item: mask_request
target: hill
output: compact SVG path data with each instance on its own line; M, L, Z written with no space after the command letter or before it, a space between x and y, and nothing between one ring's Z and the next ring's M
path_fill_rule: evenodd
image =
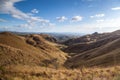
M20 36L7 32L4 32L0 33L0 42L1 46L0 53L1 54L0 57L3 57L0 61L3 61L0 63L5 63L1 65L3 65L8 63L13 64L15 64L14 61L19 63L16 64L22 64L26 63L26 65L30 65L33 64L37 65L41 65L45 64L42 62L45 60L50 60L50 61L54 59L56 59L61 63L59 64L63 64L66 59L67 54L66 54L57 48L56 46L52 45L52 43L46 40L41 36L36 34L34 35L26 36L22 37L24 36ZM23 63L19 61L21 61L22 59ZM10 55L8 56L7 56L8 53ZM8 57L11 56L13 57ZM21 57L22 56L24 57Z
M94 80L98 79L103 80L103 79L108 80L119 79L120 66L119 68L120 62L120 39L119 30L111 33L104 33L100 34L96 32L92 34L87 35L77 38L72 38L72 40L78 40L78 42L73 42L69 44L63 45L65 44L58 44L58 43L54 37L44 34L25 34L21 35L13 33L8 32L4 32L0 33L0 80L10 80L8 79L15 80L30 80L30 79L34 80L38 79L39 80L51 80L49 79L56 80L64 80L62 79L69 80L77 80L81 79L88 80ZM75 54L70 57L69 58L69 53L73 53ZM70 69L73 68L74 70ZM65 53L67 52L68 54Z
M96 32L92 34L81 36L83 37L75 38L71 39L64 42L62 43L64 44L68 46L69 47L67 47L62 50L68 53L80 53L91 49L99 47L108 43L119 38L120 38L120 31L118 30L110 33L98 33Z
M74 38L72 38L63 42L63 44L68 45L68 46L80 43L90 43L102 40L106 38L117 36L119 36L120 34L120 30L115 31L110 33L99 33L95 32L92 34L85 35L80 37Z
M66 61L65 65L67 65L67 67L73 67L86 66L90 66L88 67L93 66L102 66L106 67L104 66L120 65L120 39L116 39L118 40L115 40L103 46L93 49L89 50L74 56L74 57L71 58Z
M97 48L104 45L117 39L120 38L120 36L116 35L116 36L107 37L96 41L94 42L85 42L87 43L83 42L82 42L68 46L68 47L63 49L65 52L70 53L79 53L89 50L96 48Z
M56 38L53 37L47 34L40 34L40 36L41 36L45 39L51 42L55 42L53 43L57 42Z

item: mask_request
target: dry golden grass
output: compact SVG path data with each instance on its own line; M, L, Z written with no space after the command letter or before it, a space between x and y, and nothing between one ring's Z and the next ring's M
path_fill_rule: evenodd
M54 43L49 42L39 35L35 35L29 36L24 38L17 35L12 34L8 33L3 33L1 34L0 35L0 80L120 80L120 66L108 67L92 67L88 68L82 67L79 66L78 68L74 69L68 69L64 68L62 64L66 59L67 54L66 54L56 47L57 45ZM92 55L89 57L93 58L87 62L86 64L88 63L92 65L93 64L96 62L97 63L100 61L105 60L109 61L111 64L111 62L115 65L119 64L115 61L119 61L120 58L118 57L120 56L119 52L119 48L120 44L119 45L120 38L119 40L107 45L108 46L104 46L104 49L100 47L98 51L97 49L97 52L93 52L91 51L88 53ZM101 55L98 59L92 57L95 55L98 55L99 52L106 53L107 49L110 49L109 54ZM73 57L76 58L72 60L73 65L76 62L82 63L78 60L79 58ZM33 42L36 44L29 44L25 41L30 39L30 43ZM113 56L113 54L117 55L118 56ZM113 51L113 47L117 49L115 49ZM49 65L49 63L53 62L53 63ZM41 63L44 63L44 65L42 64L41 66ZM60 65L58 63L59 61ZM114 45L112 44L115 43ZM86 59L88 58L83 58ZM104 63L99 63L102 64Z
M59 60L60 64L63 64L66 59L67 54L58 49L57 47L39 35L36 35L38 34L29 37L25 37L17 35L7 32L2 32L4 33L0 33L0 60L1 58L0 63L0 67L1 65L18 64L33 65L33 64L38 65L42 65L45 63L41 62L46 59L51 60L55 58L57 58ZM30 40L35 42L35 44L34 45L28 44L26 40L29 39L30 39Z
M12 65L8 67L3 68L6 70L3 70L2 77L3 78L5 78L7 80L120 80L120 66L113 67L101 68L93 67L95 68L84 68L84 67L80 69L75 69L73 70L69 69L69 70L64 68L56 70L57 69L49 68L46 70L46 68L37 66L29 66L25 65L27 66L23 65L25 66L20 65L16 66L14 65Z

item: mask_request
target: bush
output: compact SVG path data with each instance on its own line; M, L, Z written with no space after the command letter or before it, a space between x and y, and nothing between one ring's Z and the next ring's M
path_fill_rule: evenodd
M31 45L36 45L36 42L35 41L31 39L27 39L26 42Z

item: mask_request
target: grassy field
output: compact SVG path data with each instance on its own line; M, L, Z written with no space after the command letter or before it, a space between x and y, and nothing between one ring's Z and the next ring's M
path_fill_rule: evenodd
M2 68L1 66L0 71L1 76L0 74L0 76L1 80L120 80L120 66L111 67L103 68L94 67L92 68L85 68L85 67L77 69L64 69L66 68L59 69L47 68L35 66L24 66L20 65L16 66L14 65L10 65L12 66Z

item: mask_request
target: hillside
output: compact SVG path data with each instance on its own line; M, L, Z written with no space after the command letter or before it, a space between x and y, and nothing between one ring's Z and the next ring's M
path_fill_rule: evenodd
M50 60L56 59L61 63L59 64L63 64L66 59L67 54L66 54L57 48L56 46L52 45L52 43L47 41L42 37L39 35L34 35L26 37L20 36L13 34L12 34L8 32L2 32L4 33L0 33L0 42L1 46L0 53L1 54L0 57L3 57L1 58L0 58L2 62L0 63L5 63L1 65L3 65L8 63L12 64L15 64L14 61L18 63L16 64L25 64L26 62L26 65L32 65L30 64L40 65L45 64L41 61L47 60L45 59ZM19 61L21 61L22 59L23 63ZM6 55L9 54L9 56ZM13 63L12 62L13 60ZM27 62L28 61L30 62Z
M83 37L75 38L71 39L64 42L62 43L64 44L68 46L69 47L64 48L63 51L66 51L64 52L75 54L76 53L80 53L91 49L99 47L108 43L119 38L120 38L120 31L118 30L110 33L98 33L96 32L92 34L81 36Z
M73 38L65 41L62 43L69 46L74 45L80 43L90 43L98 41L111 37L120 36L120 30L115 31L110 33L99 33L95 32L92 34L85 35L77 38Z
M0 66L4 66L17 65L21 64L22 65L36 65L40 64L41 55L40 57L39 54L31 54L27 52L25 52L19 49L11 47L6 45L0 44Z
M70 53L79 53L89 50L96 48L97 48L104 45L117 39L120 38L120 36L116 35L116 36L107 37L102 39L101 37L101 39L94 42L90 42L82 43L82 42L75 44L71 45L64 49L65 52Z
M67 43L66 42L68 43L66 44L68 47L63 49L63 51L64 51L70 54L72 57L66 61L65 66L70 67L88 66L108 66L113 65L115 61L114 62L113 57L114 55L118 56L116 58L116 63L114 64L120 65L118 64L120 60L119 56L120 58L120 30L115 31L110 33L100 33L100 34L96 32L92 34L87 35L74 39L71 40L71 39L63 43Z
M120 73L120 66L119 68L120 62L120 38L119 31L114 31L116 32L97 34L99 33L90 34L89 37L91 39L86 40L87 35L80 37L79 36L80 41L73 43L75 42L70 43L73 45L66 45L57 43L54 37L44 34L27 34L21 35L8 32L4 32L0 33L0 79L3 80L10 80L8 79L15 80L19 80L17 79L24 80L24 79L28 80L32 79L33 80L50 80L48 79L55 80L80 80L78 79L90 80L88 79L94 80L98 79L103 80L103 77L101 78L100 76L104 76L104 79L108 80L112 79L113 80L115 77L118 78L118 70ZM78 39L78 38L73 38L73 40ZM71 53L75 54L71 56ZM98 74L95 73L97 72ZM101 74L102 71L102 75Z
M53 43L57 42L56 38L53 37L47 34L40 34L40 36L41 36L45 39L51 42L55 42Z
M104 66L120 65L120 38L117 39L112 41L106 44L96 48L90 49L92 50L85 51L79 54L78 54L71 58L66 61L65 65L68 67L73 67L86 66L90 66L88 67L93 66L102 66L106 67Z

